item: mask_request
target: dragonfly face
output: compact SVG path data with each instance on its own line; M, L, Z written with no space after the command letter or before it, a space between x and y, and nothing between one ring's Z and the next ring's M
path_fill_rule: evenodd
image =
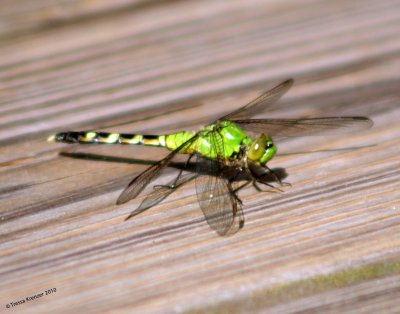
M277 151L277 149L270 136L263 133L256 139L252 142L249 150L247 153L247 157L252 161L261 165L265 165L269 160L273 158Z

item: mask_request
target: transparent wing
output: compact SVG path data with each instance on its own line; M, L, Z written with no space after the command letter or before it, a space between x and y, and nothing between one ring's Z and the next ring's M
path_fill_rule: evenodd
M373 123L369 118L363 117L326 117L322 118L294 119L259 119L237 120L231 120L246 131L258 134L267 133L274 138L283 137L293 137L314 135L344 134L372 127Z
M173 158L177 154L183 151L187 148L197 139L198 135L197 134L173 151L163 159L148 168L139 175L132 180L121 194L117 200L117 204L122 204L138 196L143 189L155 178L158 176L161 171Z
M201 175L195 179L198 202L208 224L214 230L221 236L231 234L236 232L243 227L244 219L241 205L239 204L229 188L228 181L220 175L216 173L213 175ZM199 155L197 162L198 171L204 172L203 167L207 168L207 171L218 170L217 162L213 160L203 158Z
M239 230L243 225L244 221L242 209L230 187L228 180L224 177L222 160L223 152L223 144L221 136L215 131L210 137L210 150L216 154L217 160L205 158L199 155L197 156L196 169L199 175L195 180L197 196L199 204L209 226L221 236L233 233Z
M199 175L196 173L187 173L182 175L177 179L175 178L166 185L158 186L154 187L152 192L147 195L138 208L133 211L125 220L127 220L158 204L166 198L172 193L185 184L189 182Z
M234 192L230 182L226 180L227 181L225 181L230 192L230 194L232 205L233 221L230 228L226 234L224 235L228 235L233 234L240 230L242 227L243 229L244 223L245 221L241 203L238 200Z
M293 84L294 80L292 79L288 79L270 90L265 92L255 99L246 105L226 115L219 119L220 120L245 119L249 118L266 110L268 106L273 104L287 92Z

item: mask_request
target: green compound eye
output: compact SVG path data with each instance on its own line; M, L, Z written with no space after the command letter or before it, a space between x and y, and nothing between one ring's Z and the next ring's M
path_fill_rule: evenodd
M271 141L267 143L263 156L261 157L259 161L261 165L263 165L269 161L271 159L272 159L275 154L276 154L277 150L276 146Z
M268 144L268 139L266 135L265 134L261 134L255 141L253 141L248 152L248 158L253 161L259 161L262 157L264 153L265 149Z
M248 158L253 161L256 162L260 163L262 165L269 161L275 154L277 150L275 145L274 145L270 136L265 134L261 134L255 141L253 141L248 152Z

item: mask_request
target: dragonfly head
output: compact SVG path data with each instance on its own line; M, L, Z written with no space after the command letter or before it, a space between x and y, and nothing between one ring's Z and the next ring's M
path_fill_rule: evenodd
M248 159L252 161L261 165L265 165L276 153L277 149L270 136L263 133L256 139L252 141L250 148L247 154Z

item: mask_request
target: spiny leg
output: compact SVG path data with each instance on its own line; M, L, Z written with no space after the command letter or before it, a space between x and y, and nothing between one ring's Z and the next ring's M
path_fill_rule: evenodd
M259 176L254 173L250 172L252 179L251 181L253 186L257 191L262 192L283 192L282 190L262 179L264 178L266 174ZM265 185L269 187L274 190L265 190L261 189L259 185L256 183L260 183ZM279 177L269 168L265 166L270 172L272 172L275 177L279 179ZM282 185L280 179L278 182Z
M255 189L260 192L275 192L277 191L282 192L282 190L269 183L268 182L268 173L264 172L264 170L262 174L258 174L255 168L254 172L248 165L246 168L248 176L251 178L250 181ZM262 170L266 169L273 174L276 180L280 183L279 177L269 168L265 166L261 168L264 169ZM276 191L267 190L264 190L256 183L261 183Z
M278 192L282 192L284 191L274 186L273 185L261 180L253 179L251 182L255 189L260 192L273 192L271 193ZM257 183L261 183L271 188L273 189L271 190L265 190L261 189Z
M178 181L182 175L183 172L187 167L190 161L193 156L193 154L191 154L185 163L185 164L179 172L173 183L168 185L154 185L153 189L165 188L174 189L176 186Z
M236 193L245 187L253 181L248 180L248 181L243 184L232 191L235 193Z
M237 186L234 190L232 187L232 183L236 180L238 176L244 172L249 176L252 177L250 170L246 167L247 168L243 168L243 170L235 172L234 176L228 180L229 182L229 187L231 190L232 196L233 194L235 198L241 205L242 203L241 199L237 196L237 192L238 192L249 184L250 184L251 181L249 180L243 184L238 187Z
M243 203L242 201L238 196L236 192L238 191L248 184L250 182L247 182L238 188L234 189L233 189L231 184L231 180L229 180L227 185L230 193L236 200L241 206Z
M276 182L277 182L282 186L291 186L291 184L287 182L283 182L275 172L270 168L266 165L264 167L272 174ZM258 181L258 182L266 184L265 183L265 182ZM265 185L272 186L268 184L267 184Z

